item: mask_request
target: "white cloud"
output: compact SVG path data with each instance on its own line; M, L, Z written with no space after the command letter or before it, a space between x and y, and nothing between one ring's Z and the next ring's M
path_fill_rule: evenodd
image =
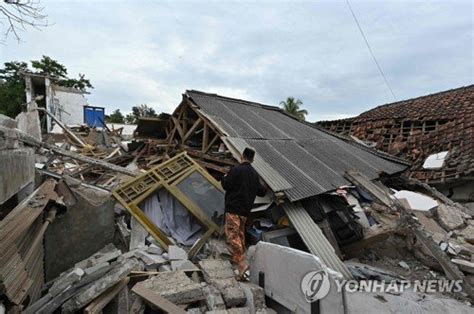
M88 97L93 104L106 106L107 110L118 108L128 112L134 104L149 103L159 112L173 110L179 102L185 89L197 89L274 105L289 96L300 98L309 112L309 120L325 120L353 116L376 105L393 101L369 54L344 1L282 1L246 2L220 1L170 1L133 3L110 1L53 2L43 1L53 25L40 31L28 30L24 35L24 43L18 44L11 40L0 48L0 61L39 59L43 54L51 56L67 66L70 74L85 73L95 87ZM351 1L352 5L378 59L399 99L409 98L472 83L473 64L472 53L472 35L473 27L472 2L468 1Z

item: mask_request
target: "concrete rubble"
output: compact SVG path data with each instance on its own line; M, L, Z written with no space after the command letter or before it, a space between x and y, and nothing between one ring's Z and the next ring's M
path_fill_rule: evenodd
M352 148L326 165L339 183L326 190L323 184L306 189L292 160L275 161L257 140L229 136L220 130L219 122L226 119L208 119L193 98L206 97L235 103L252 109L271 110L257 104L189 90L175 113L141 121L133 139L127 140L116 130L83 125L69 126L33 101L15 120L0 115L0 309L8 313L148 313L152 312L185 313L356 313L418 310L453 309L460 313L472 311L474 272L474 219L469 210L426 184L400 175L405 162L335 135L316 130L272 109L272 113L290 125L289 130L303 128L309 133L339 142L336 146ZM246 228L247 258L250 268L243 278L238 276L222 228L224 220L224 192L218 180L233 166L237 164L240 151L250 143L260 147L254 165L268 189L267 195L256 200ZM462 291L434 292L370 293L339 291L338 284L344 280L356 283L396 283L426 279L441 280L453 279L461 281ZM346 165L352 165L354 160L348 152L356 147L359 153L391 169L385 174L369 177L360 169L339 169L338 158ZM312 272L320 274L329 283L324 297L310 303L303 284L305 276ZM308 155L314 139L263 140L274 150L276 146L290 155L306 145ZM48 116L62 133L51 134L40 128L39 115ZM430 199L430 203L414 204L407 197L418 200ZM297 148L284 146L294 141Z

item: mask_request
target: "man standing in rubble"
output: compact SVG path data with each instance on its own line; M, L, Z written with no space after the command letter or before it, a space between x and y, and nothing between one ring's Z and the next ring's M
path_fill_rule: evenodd
M256 196L264 196L266 191L265 187L261 184L257 173L251 165L254 159L255 151L250 148L245 148L241 157L240 164L232 168L222 179L221 183L225 191L225 234L232 253L232 260L238 267L240 277L244 274L248 267L245 257L245 226L246 222L254 203Z

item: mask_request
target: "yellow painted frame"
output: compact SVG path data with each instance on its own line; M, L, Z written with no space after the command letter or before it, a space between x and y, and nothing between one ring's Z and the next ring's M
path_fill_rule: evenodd
M184 194L177 186L181 182L196 171L206 178L216 189L224 193L221 184L217 181L204 169L185 152L183 152L151 169L145 173L120 186L111 193L132 215L160 244L164 249L168 251L168 246L172 244L168 237L153 223L139 207L138 205L158 189L164 188L193 214L208 229L201 238L193 246L189 252L189 257L193 257L198 252L202 246L213 233L219 231L219 226L207 216L205 212L195 203Z

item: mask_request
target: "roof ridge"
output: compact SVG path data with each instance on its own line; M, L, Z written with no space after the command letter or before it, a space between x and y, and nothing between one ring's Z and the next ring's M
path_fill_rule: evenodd
M390 103L386 103L381 105L379 105L361 113L358 115L353 118L356 118L361 116L364 114L374 110L379 109L383 107L386 107L412 101L429 97L437 96L446 93L448 93L464 89L474 88L474 84L470 84L472 85L468 85L450 89L442 91L424 95L416 97L406 99Z
M237 98L235 98L224 96L214 93L209 93L201 91L195 90L186 90L186 93L190 92L191 93L195 93L207 96L211 96L220 98L249 105L260 107L271 110L275 110L282 111L282 109L276 106L269 105L257 102L245 100Z

